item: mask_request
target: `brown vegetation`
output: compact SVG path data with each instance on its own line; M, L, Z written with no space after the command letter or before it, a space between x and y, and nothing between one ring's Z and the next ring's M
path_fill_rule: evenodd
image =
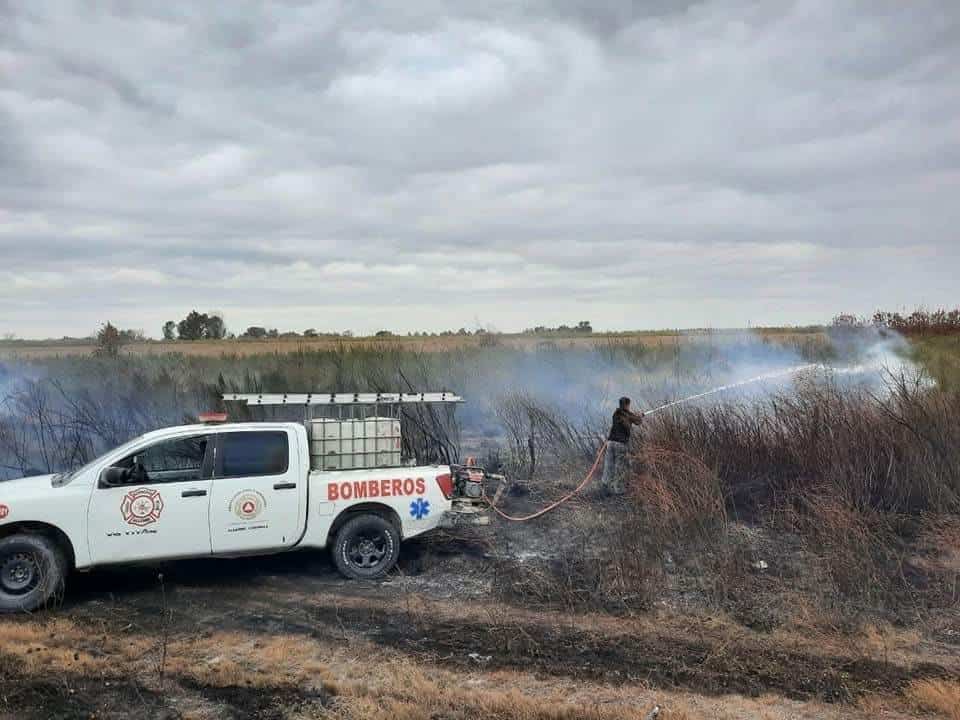
M945 335L960 335L960 308L949 310L945 309L929 310L920 308L906 315L896 312L878 311L873 317L873 323L889 328L909 337Z
M906 691L906 696L922 711L937 713L948 720L960 720L960 682L953 680L926 679L913 681Z
M911 624L954 611L960 601L960 473L960 396L898 378L884 397L827 383L813 383L759 405L678 409L655 417L635 455L629 494L600 515L590 512L568 526L570 539L549 560L510 565L499 576L502 593L573 608L602 607L621 612L639 611L666 600L729 613L750 627L765 629L809 621L832 627L850 627L882 619Z
M862 717L848 703L835 709L825 704L920 687L919 681L944 681L944 668L921 661L913 651L883 656L868 635L854 634L846 647L806 634L752 635L722 618L658 612L632 618L612 618L602 612L576 615L493 604L485 597L448 602L417 590L416 577L369 588L298 573L287 578L276 564L250 576L258 561L243 561L239 570L212 573L226 582L212 587L209 565L198 567L193 581L181 571L177 591L169 598L169 615L158 611L165 605L155 585L131 590L114 578L115 599L93 600L61 611L69 616L0 619L0 714L20 720L51 717L146 718L410 718L519 718L530 720L643 718L656 703L664 708L662 717L692 720L741 717L794 718ZM889 642L904 644L897 632Z
M202 357L241 356L349 349L377 349L431 352L445 352L495 346L524 350L587 348L613 343L650 346L673 345L701 340L721 341L726 337L741 338L744 331L677 330L633 333L555 334L543 336L527 334L499 334L483 333L474 335L345 337L341 336L244 338L189 340L138 340L129 337L124 342L123 353L149 356L175 353ZM96 354L98 346L94 340L86 339L65 340L16 340L0 341L0 358L37 359ZM779 342L825 337L819 329L770 328L753 330L758 336L774 338Z

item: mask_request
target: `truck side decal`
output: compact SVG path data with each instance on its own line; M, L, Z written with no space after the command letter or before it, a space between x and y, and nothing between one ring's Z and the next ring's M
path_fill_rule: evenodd
M410 513L413 518L417 520L421 520L430 514L430 502L422 497L411 502L410 507Z
M263 511L266 506L266 501L264 497L260 492L253 490L244 490L235 494L230 503L230 506L233 513L242 520L248 521L256 519Z
M426 484L424 478L393 479L371 480L364 480L348 482L332 483L327 484L327 499L330 501L371 498L382 498L402 496L423 495L426 491Z
M150 488L138 488L127 493L121 503L121 513L125 522L130 525L141 527L154 523L160 518L164 505L161 495L157 490Z

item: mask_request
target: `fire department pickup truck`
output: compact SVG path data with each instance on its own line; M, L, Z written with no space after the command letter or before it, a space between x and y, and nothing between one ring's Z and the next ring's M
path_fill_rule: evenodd
M331 470L312 470L310 425L296 422L244 422L171 427L142 435L71 472L0 482L0 612L30 610L45 604L62 589L68 572L106 565L186 558L269 554L304 548L330 548L337 569L349 578L383 577L397 562L400 542L437 527L451 508L455 483L450 466L420 465Z

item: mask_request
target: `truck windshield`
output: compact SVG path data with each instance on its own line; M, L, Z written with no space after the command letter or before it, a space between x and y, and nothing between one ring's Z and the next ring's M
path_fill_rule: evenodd
M101 461L106 455L125 450L132 447L143 439L146 435L140 435L113 449L95 458L82 466L66 472L56 474L52 479L52 484L56 487L65 485L94 465Z

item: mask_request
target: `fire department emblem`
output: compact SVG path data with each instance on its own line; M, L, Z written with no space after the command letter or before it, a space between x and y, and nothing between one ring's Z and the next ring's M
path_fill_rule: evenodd
M0 520L4 519L8 516L10 511L8 506L4 505L5 504L0 504Z
M159 519L164 506L160 493L156 490L148 488L139 488L126 494L121 504L121 513L126 523L140 527L152 524Z
M257 518L262 512L266 504L265 498L258 492L249 490L245 490L236 494L231 501L230 505L232 512L242 520L252 520Z

